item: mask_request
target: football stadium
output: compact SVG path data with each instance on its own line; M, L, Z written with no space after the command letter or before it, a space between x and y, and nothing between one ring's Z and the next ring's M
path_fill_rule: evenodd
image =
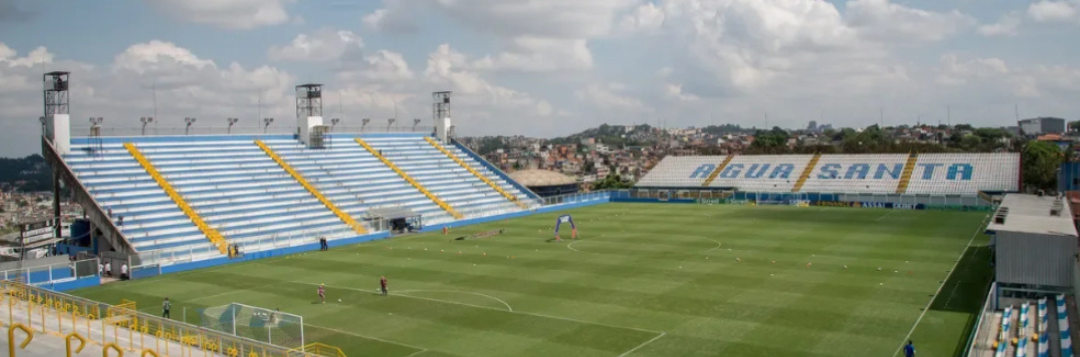
M74 127L67 107L67 72L47 73L41 151L53 170L55 193L65 190L86 210L85 223L71 226L87 244L64 247L67 253L4 271L0 312L12 353L22 356L90 355L221 356L897 356L911 340L921 356L1073 356L1077 240L1072 209L1060 195L1022 194L1020 153L955 153L667 156L631 188L541 197L455 139L448 92L433 93L433 126L385 126L333 131L322 117L320 84L297 85L297 124L282 134L260 128L222 132L169 133L109 131L92 118L90 128Z

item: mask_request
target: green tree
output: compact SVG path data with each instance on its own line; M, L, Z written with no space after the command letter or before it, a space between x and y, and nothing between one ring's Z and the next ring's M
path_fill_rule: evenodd
M1027 142L1023 149L1022 161L1023 179L1026 185L1035 189L1048 190L1055 190L1057 183L1056 173L1063 159L1061 150L1057 146L1052 143L1042 141L1032 140Z

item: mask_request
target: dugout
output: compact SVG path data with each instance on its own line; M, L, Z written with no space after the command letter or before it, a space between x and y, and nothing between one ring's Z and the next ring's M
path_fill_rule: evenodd
M513 180L525 186L530 190L542 197L547 197L579 193L579 185L575 178L567 176L557 172L545 170L524 170L511 173L509 175Z
M986 229L986 233L991 235L990 245L998 289L998 298L1034 298L1050 294L1073 293L1076 287L1078 250L1078 237L1071 209L1063 197L1020 194L1006 194Z
M366 212L366 219L371 221L373 227L382 227L388 230L393 234L399 234L415 232L420 230L423 226L422 216L408 208L399 206L390 207L372 208Z

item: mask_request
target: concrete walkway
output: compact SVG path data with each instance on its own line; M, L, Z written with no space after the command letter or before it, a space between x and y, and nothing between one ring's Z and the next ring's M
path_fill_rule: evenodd
M40 357L66 356L66 348L63 336L72 332L76 332L88 340L82 352L72 356L103 356L103 348L106 343L114 343L122 349L124 356L141 356L144 348L157 352L160 357L170 356L175 357L217 356L224 355L204 351L197 347L188 346L172 341L114 326L106 325L100 320L93 320L69 315L59 316L51 309L36 307L31 315L28 310L28 302L4 296L0 304L0 325L4 326L0 334L0 348L6 349L9 344L7 330L15 322L26 326L34 331L34 338L26 349L16 349L15 356ZM24 334L20 331L15 331L16 345L22 342ZM121 356L112 350L108 356ZM78 341L73 341L73 349L78 346Z

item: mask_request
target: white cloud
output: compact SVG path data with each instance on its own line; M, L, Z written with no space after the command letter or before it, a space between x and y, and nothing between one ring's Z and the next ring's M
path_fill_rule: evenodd
M680 102L693 102L699 100L701 98L693 94L685 93L682 85L676 84L667 83L663 85L663 91L665 95L669 98L675 99Z
M1027 10L1028 16L1038 22L1049 22L1072 21L1080 18L1080 1L1074 0L1056 1L1042 0L1030 5Z
M620 92L626 89L624 85L617 83L610 83L605 86L593 83L581 89L575 91L574 94L577 99L584 101L600 109L624 112L635 112L645 110L646 106L638 99Z
M364 45L362 39L351 31L335 31L328 29L322 29L310 35L304 34L299 35L286 45L272 46L268 51L268 57L273 60L282 61L311 62L331 62L339 60L353 53L358 53Z
M505 51L495 56L489 56L476 61L472 65L475 69L486 70L513 70L531 72L548 72L570 70L587 70L593 67L593 57L584 39L560 39L550 38L520 37L514 39Z
M940 63L940 67L938 76L936 80L938 84L947 85L961 85L966 84L973 79L1004 78L1005 75L1009 74L1009 69L1003 60L996 58L979 58L968 60L963 60L958 56L954 54L942 56Z
M979 26L978 30L977 30L980 35L988 37L1009 36L1016 36L1018 32L1018 29L1022 22L1022 19L1020 15L1016 13L1010 13L1003 16L998 22Z
M955 34L977 23L973 18L958 11L941 13L912 8L890 2L890 0L854 0L847 3L846 21L855 28L860 30L865 37L872 40L887 42L901 42L938 41Z
M380 50L371 55L364 57L360 64L360 68L347 68L339 74L339 79L347 82L359 80L381 82L408 81L414 79L415 75L402 55L398 53L386 50Z
M626 15L619 21L618 28L619 32L627 34L644 33L649 33L658 30L664 23L666 15L661 8L650 2L640 5L630 13Z
M290 3L296 0L146 0L151 4L155 5L165 13L187 21L208 24L224 28L235 29L249 29L264 26L281 24L289 21L289 16L285 8L286 4Z

